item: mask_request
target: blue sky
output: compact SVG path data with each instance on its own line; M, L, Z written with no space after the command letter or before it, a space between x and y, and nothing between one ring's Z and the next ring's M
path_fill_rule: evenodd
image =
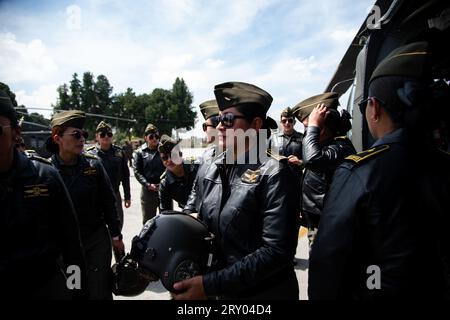
M17 95L18 102L29 107L47 107L56 102L56 89L58 85L69 82L74 71L80 74L86 71L107 76L116 94L131 86L137 93L151 92L155 88L169 89L177 76L184 78L194 96L194 106L213 97L214 84L234 80L254 83L271 93L274 99L269 115L277 119L282 108L293 105L309 96L322 93L374 0L346 0L303 1L297 0L255 0L217 1L213 0L109 1L0 1L0 81L7 83ZM200 120L192 134L201 135Z

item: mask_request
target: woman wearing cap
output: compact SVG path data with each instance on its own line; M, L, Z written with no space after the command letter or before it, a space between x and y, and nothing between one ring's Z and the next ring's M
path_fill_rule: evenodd
M189 195L193 187L193 184L197 173L198 165L193 162L189 163L185 163L182 157L182 153L176 141L167 135L162 135L158 148L162 162L166 169L162 177L159 190L160 212L162 212L169 210L173 210L173 201L177 202L179 207L182 208L186 205Z
M219 114L219 108L215 99L213 100L209 100L204 102L199 105L200 110L205 120L202 126L206 136L206 141L209 145L204 152L200 160L201 162L198 169L196 177L193 183L192 189L189 196L186 204L182 211L189 214L198 213L200 202L203 192L203 179L205 171L211 162L212 157L215 155L217 141L215 141L217 134L216 128L218 124L217 121L217 117Z
M312 247L318 228L321 214L323 207L323 202L330 185L335 170L345 157L356 152L351 141L344 135L351 129L350 116L345 110L340 112L335 109L339 105L337 93L329 92L311 97L299 103L293 108L293 112L306 128L302 146L303 160L305 170L302 185L302 201L301 210L302 220L305 220L308 227L308 236L310 247Z
M83 150L87 132L82 129L85 121L85 112L74 110L60 112L53 116L51 123L52 127L52 133L47 145L49 151L53 153L51 161L60 173L72 199L77 214L80 227L81 238L84 249L88 270L88 286L91 299L113 299L109 281L109 274L112 256L111 247L111 239L115 251L124 252L124 247L119 227L120 223L115 204L115 198L111 184L100 159L90 154L83 154Z
M199 217L216 237L217 251L215 256L217 261L210 272L178 283L174 287L178 292L173 294L175 299L194 299L211 298L234 299L298 299L298 284L292 262L296 251L298 231L295 191L290 182L291 174L287 163L282 163L272 158L264 158L267 148L260 142L258 151L258 142L250 139L241 145L236 144L240 133L250 137L256 137L268 124L266 115L273 98L265 91L253 85L240 82L229 82L215 86L215 94L221 113L218 118L219 148L227 151L218 154L207 168L203 180L203 195L200 206Z
M86 269L76 217L70 197L58 172L51 166L50 162L35 155L27 155L14 149L20 134L20 128L14 107L8 95L0 90L0 182L1 224L0 241L3 245L0 261L0 282L1 286L0 297L10 300L49 299L70 299L72 295L79 297L86 297ZM75 275L69 266L79 266L78 280L81 280L73 290L69 290L65 276Z
M159 190L160 178L165 170L165 168L161 160L160 155L157 149L158 147L160 135L158 129L152 124L148 124L145 130L144 138L146 143L133 152L133 168L135 177L142 186L141 191L141 205L143 224L145 223L156 215L159 204L159 199L158 194Z
M369 150L347 157L343 164L337 169L326 200L315 245L312 249L309 268L309 299L355 299L359 300L394 299L420 300L449 298L450 280L449 260L450 244L448 228L450 221L449 199L450 195L450 156L434 147L431 142L433 129L442 118L449 122L448 102L449 88L446 83L441 90L433 80L431 72L432 55L426 42L418 42L400 47L387 56L375 69L369 81L368 96L360 106L371 134L376 140Z

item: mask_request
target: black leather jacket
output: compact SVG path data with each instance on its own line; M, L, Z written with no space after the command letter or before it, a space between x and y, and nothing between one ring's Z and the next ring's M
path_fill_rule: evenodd
M345 157L356 152L350 140L346 137L336 137L323 142L319 143L320 131L318 127L312 126L307 128L303 141L303 158L305 169L302 186L303 197L302 198L302 214L304 214L313 226L317 226L319 216L323 208L324 198L327 192L335 170Z
M441 253L449 253L450 193L450 156L442 157L431 151L419 153L416 140L409 140L403 128L386 135L375 143L370 150L350 157L337 169L326 200L316 240L311 252L309 270L309 299L338 299L416 298L419 297L432 298L442 297L443 288L446 284ZM367 279L375 273L367 270L371 266L379 267L380 289L369 290L366 284L374 282ZM432 225L432 231L423 233L425 225Z
M278 152L280 155L288 157L288 156L292 155L296 156L301 161L303 157L302 152L302 144L303 134L300 133L294 130L292 135L288 136L282 132L274 135L270 138L270 147L274 146L274 139L277 139L276 145L279 147ZM301 185L303 165L295 165L289 164L295 175L299 185Z
M134 173L136 178L143 187L146 187L150 184L156 184L160 183L160 177L165 170L165 168L161 160L159 152L156 150L151 150L146 143L133 152L133 165Z
M218 156L212 164L207 167L202 183L203 195L200 205L199 217L206 223L209 229L216 237L218 248L218 263L214 271L207 273L202 277L205 294L222 296L227 298L252 299L298 299L298 286L292 261L296 251L298 233L297 214L295 210L295 189L290 186L291 174L287 164L279 162L271 158L265 163L230 165L223 164L224 158L223 154Z
M32 155L28 157L24 154L15 151L13 167L8 173L0 176L0 220L0 242L4 244L0 258L0 281L3 291L0 296L8 294L8 298L15 297L14 291L22 298L31 296L59 272L66 273L67 266L76 265L80 267L81 271L82 289L86 287L86 267L80 239L78 224L72 202L58 172L50 165L49 161ZM60 256L63 260L63 266L58 263Z
M186 204L183 210L183 212L190 214L193 213L198 213L201 200L203 197L203 181L206 171L208 167L211 163L213 157L214 157L216 150L215 146L209 146L202 155L195 179L193 183L192 189L189 196Z
M100 158L107 173L114 191L118 193L119 189L120 183L122 183L124 194L124 199L129 201L131 197L130 192L130 175L129 171L127 158L123 150L119 146L111 145L110 149L106 151L101 150L100 145L89 147L87 151Z
M108 226L111 237L120 236L118 213L115 204L115 196L111 184L100 159L90 154L85 154L78 157L77 165L67 166L63 164L58 156L54 155L50 158L52 163L58 170L63 180L72 199L78 219L80 227L80 231L82 240L87 238L104 224Z
M194 180L195 180L198 168L198 164L193 163L191 164L187 164L183 164L185 175L182 177L176 177L171 171L167 170L166 171L162 180L161 180L159 192L160 206L160 212L167 210L173 210L173 200L178 202L179 207L183 208L187 201L193 186Z

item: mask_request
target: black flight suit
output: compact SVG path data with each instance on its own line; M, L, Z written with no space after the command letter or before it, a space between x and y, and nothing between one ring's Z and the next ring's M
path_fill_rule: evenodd
M166 171L161 181L160 186L159 192L160 206L160 212L163 212L165 210L173 210L173 200L177 201L180 208L183 208L186 204L194 183L196 176L198 168L198 164L189 164L183 163L184 171L184 177L179 177L175 176L171 171L167 170Z
M165 170L165 168L161 160L159 152L156 150L149 149L147 143L145 143L133 153L133 166L135 177L142 186L141 193L141 204L143 219L143 225L148 220L155 217L159 202L158 192L148 190L147 187L151 184L159 184L161 176Z
M100 159L90 154L86 154L78 156L77 164L68 166L63 164L59 156L53 155L51 158L52 163L59 171L71 197L76 211L80 227L80 231L88 269L89 293L91 299L112 299L112 293L109 282L109 276L112 254L111 237L121 237L119 226L120 224L115 203L116 200L111 185L109 178L105 171Z
M302 186L302 215L307 221L309 232L308 237L312 247L319 223L320 217L323 207L324 200L336 169L348 155L356 153L351 141L345 136L332 138L319 143L320 133L320 127L311 126L307 128L303 141L303 160L305 169Z
M288 165L270 158L265 163L225 165L223 152L206 169L202 184L203 194L200 205L199 218L206 223L209 229L216 237L218 248L217 256L218 260L215 270L203 275L203 284L206 295L240 299L298 299L298 285L292 262L295 254L298 238L298 228L294 188L290 187L292 178Z
M449 171L450 159L447 154L446 159L435 156L434 152L427 152L424 145L417 145L417 140L410 140L404 129L399 129L377 140L370 150L351 156L337 169L325 202L316 242L311 251L309 270L309 299L381 299L385 298L430 299L441 297L445 284L440 255L444 251L448 252L449 201L450 197L449 191L450 177ZM371 266L378 266L380 289L371 289L375 278L368 280L369 276L376 275ZM446 236L446 246L440 241Z
M70 299L71 294L67 288L65 276L72 276L72 272L67 273L69 265L75 265L79 267L81 272L81 290L74 289L73 294L78 297L86 297L87 291L86 265L81 244L77 220L74 209L66 188L60 176L47 160L31 155L28 158L25 154L15 151L12 169L6 173L0 175L0 229L0 242L4 245L0 257L0 272L1 296L7 299Z
M130 187L130 175L127 163L127 158L123 150L119 146L111 145L110 149L106 151L103 151L98 144L87 149L87 151L99 157L102 161L104 168L108 175L116 197L116 204L120 222L120 231L123 227L124 217L122 205L122 200L119 188L121 182L123 188L124 196L124 200L131 200Z

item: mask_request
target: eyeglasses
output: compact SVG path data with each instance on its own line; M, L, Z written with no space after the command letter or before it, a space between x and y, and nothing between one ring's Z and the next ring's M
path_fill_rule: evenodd
M364 115L366 110L366 108L368 104L368 102L371 102L371 99L376 99L380 104L385 105L385 102L382 100L378 98L374 97L369 97L365 99L358 103L359 108L360 112Z
M229 128L233 127L235 119L244 119L249 120L244 116L236 115L231 113L227 113L225 114L216 116L214 120L217 121L217 124L222 123L223 126Z
M147 136L150 140L155 139L159 139L159 135L157 134L148 133Z
M113 135L113 133L109 131L107 132L101 132L100 135L101 138L105 138L105 136L112 137Z
M6 125L8 126L0 126L0 136L3 134L4 130L2 129L7 128L11 128L11 125Z
M294 123L294 119L293 118L289 118L287 119L283 119L280 121L284 124L287 122L291 124Z
M71 133L67 133L68 135L72 135L76 140L80 140L82 136L85 140L88 138L88 132L84 131L80 131L76 130L78 131L74 131Z
M203 131L206 132L208 127L213 127L213 128L217 127L218 123L219 123L215 116L212 117L208 119L208 120L210 119L211 123L212 124L210 124L206 122L202 124Z

